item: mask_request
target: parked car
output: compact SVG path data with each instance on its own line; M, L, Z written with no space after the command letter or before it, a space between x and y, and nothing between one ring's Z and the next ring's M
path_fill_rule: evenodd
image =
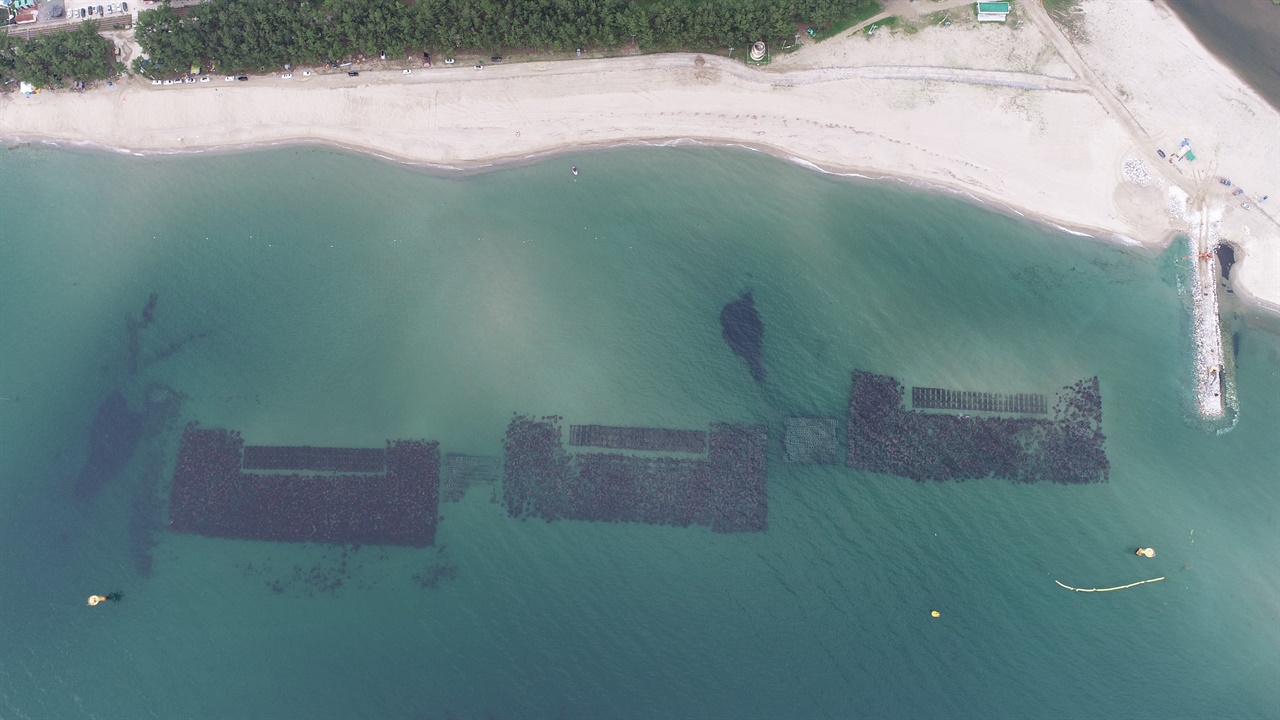
M171 79L167 79L163 80L162 84L166 86L172 85L176 82L175 81Z
M82 19L86 17L86 13L85 8L79 8L77 17L81 19Z
M97 8L97 14L100 16L104 15L104 9L102 5L98 5Z
M237 76L236 79L238 81L247 81L249 80L248 76L246 76L240 75L242 76Z
M447 65L451 65L455 64L455 59L453 58L446 58L445 60L445 64Z
M162 81L158 79L152 79L150 83L154 86L158 86L162 84Z
M128 7L127 2L122 2L118 5L120 5L120 10L123 12L128 12Z
M307 70L303 72L303 77L308 77L313 75L313 71Z
M226 76L224 81L234 81L237 79L236 76Z
M201 77L200 80L201 83L206 83L211 81L210 77L206 75Z
M491 62L498 63L502 62L503 60L504 59L500 56L496 56L496 55L491 57Z
M402 72L403 75L408 75L412 74L413 71L410 69L404 69Z
M348 71L348 76L353 77L355 77L359 75L359 71Z

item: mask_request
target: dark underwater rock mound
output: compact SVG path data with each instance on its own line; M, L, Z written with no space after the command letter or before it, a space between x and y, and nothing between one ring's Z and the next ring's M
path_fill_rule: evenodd
M745 360L752 376L758 382L763 382L765 378L765 370L762 357L764 328L763 323L755 307L752 292L747 291L737 299L725 305L721 310L720 317L723 338L734 354Z
M167 464L180 429L179 422L184 396L172 388L157 383L147 388L145 409L142 420L142 438L139 442L134 463L138 470L134 481L128 528L128 544L130 556L139 575L144 578L151 577L153 553L158 544L158 536L163 529L163 515L166 496L164 488Z
M80 500L90 500L129 462L143 433L143 414L131 411L123 394L117 390L108 396L100 405L90 428L90 441L91 447L89 457L77 480L74 492L75 497Z

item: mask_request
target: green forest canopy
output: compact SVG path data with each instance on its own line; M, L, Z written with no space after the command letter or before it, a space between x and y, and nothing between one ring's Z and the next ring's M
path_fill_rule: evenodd
M797 23L825 28L852 16L874 0L328 0L293 2L275 0L211 0L196 6L182 18L167 5L140 14L134 33L150 63L134 67L153 76L180 74L211 61L223 72L264 71L290 63L304 65L334 61L360 54L436 51L443 52L563 51L578 48L616 48L632 42L647 49L720 48L794 36Z
M99 80L109 78L115 68L114 45L110 40L99 35L97 21L87 21L72 30L41 35L24 40L0 31L0 78L13 78L30 83L38 87L65 87L76 81Z

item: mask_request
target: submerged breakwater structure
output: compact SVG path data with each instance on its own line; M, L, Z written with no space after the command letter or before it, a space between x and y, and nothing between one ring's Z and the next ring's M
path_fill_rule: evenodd
M355 448L292 446L245 446L243 450L243 468L247 470L306 470L332 472L380 473L385 470L385 450L381 448Z
M784 460L789 463L800 464L833 465L841 464L839 420L834 418L788 417L784 419L783 438Z
M441 488L441 502L457 502L462 500L472 485L486 484L493 485L502 477L502 458L488 456L474 456L450 454L446 456L446 466Z
M565 453L559 416L532 417L517 415L510 421L505 439L504 502L511 517L538 517L548 520L580 520L660 524L681 527L700 524L720 533L767 530L766 444L768 431L762 426L711 424L706 459L643 457L611 453L582 453L571 456Z
M1048 408L1046 396L1042 394L1018 393L1013 394L963 391L925 387L912 387L912 407L918 409L941 409L1024 414L1047 414Z
M596 425L570 425L569 445L614 449L678 452L698 454L706 453L707 435L706 431L634 427L620 427Z
M433 545L437 519L439 472L439 444L421 440L388 440L384 453L385 474L343 475L256 474L242 471L243 441L237 432L220 429L204 429L189 423L183 433L170 491L169 530L187 532L219 537L278 541L399 545L419 547ZM311 463L325 454L294 453L295 461Z
M962 480L995 476L1019 482L1049 481L1062 484L1105 482L1109 476L1109 464L1105 452L1105 437L1101 430L1101 395L1097 377L1077 382L1060 390L1051 418L1012 418L964 416L908 410L903 407L903 388L896 378L859 370L853 372L849 405L847 466L859 470L897 475L918 480Z

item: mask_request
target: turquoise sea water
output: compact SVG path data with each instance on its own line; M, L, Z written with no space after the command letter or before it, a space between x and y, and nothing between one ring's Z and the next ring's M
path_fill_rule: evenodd
M1238 425L1220 435L1188 422L1185 323L1172 257L1067 236L960 201L885 184L832 179L755 153L704 149L622 149L450 177L328 150L300 148L227 155L141 158L23 148L0 155L0 182L12 195L0 216L0 478L0 717L569 718L1280 717L1280 341L1263 320L1238 319ZM437 439L445 453L497 454L511 412L563 415L566 422L704 428L711 420L769 424L769 532L724 536L699 528L511 520L483 487L442 508L435 549L349 548L248 542L159 533L150 578L135 570L137 503L173 466L178 425L146 436L132 462L89 503L72 499L96 407L116 387L141 409L154 382L182 392L181 420L240 430L249 443L375 446L398 436ZM844 415L852 368L896 375L908 385L1048 393L1081 377L1101 377L1110 483L1069 487L988 480L941 484L782 463L779 435L785 415ZM719 308L750 288L765 324L766 383L760 387L720 339ZM140 372L128 375L126 324L156 292L155 322L140 334ZM1163 575L1166 581L1108 594L1076 594L1056 586L1109 587ZM86 609L86 595L123 590L121 603ZM326 591L310 575L333 577L345 558L344 586ZM412 578L434 569L443 581L426 589ZM198 334L170 356L150 363L161 350ZM1134 558L1136 545L1155 546L1155 560Z

